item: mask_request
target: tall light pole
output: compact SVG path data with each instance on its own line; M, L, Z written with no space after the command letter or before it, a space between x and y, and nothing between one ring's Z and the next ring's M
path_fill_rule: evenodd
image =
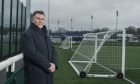
M30 17L31 18L30 14L31 8L31 0L26 0L26 30L29 26L31 21Z
M58 19L58 28L59 30L59 25L60 21Z
M49 21L50 17L49 19L50 7L50 1L48 0L48 36L49 34Z
M116 11L116 30L118 30L118 11Z
M93 29L93 15L91 15L91 32Z
M72 25L72 21L73 21L71 17L71 33L73 30Z

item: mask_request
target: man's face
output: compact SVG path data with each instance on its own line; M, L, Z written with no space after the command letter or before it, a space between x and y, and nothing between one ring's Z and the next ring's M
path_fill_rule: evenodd
M33 23L34 23L40 28L42 28L45 22L45 16L42 14L35 14L35 16L33 16Z

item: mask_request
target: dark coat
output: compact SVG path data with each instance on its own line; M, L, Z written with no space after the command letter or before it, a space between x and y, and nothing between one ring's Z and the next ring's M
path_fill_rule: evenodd
M47 30L45 26L41 29L40 29L33 23L31 23L30 27L22 34L21 41L21 49L24 55L24 77L25 83L23 84L53 84L53 73L52 73L47 69L50 67L50 63L54 63L57 67L56 60L56 53L53 46L51 41L48 35L47 34Z

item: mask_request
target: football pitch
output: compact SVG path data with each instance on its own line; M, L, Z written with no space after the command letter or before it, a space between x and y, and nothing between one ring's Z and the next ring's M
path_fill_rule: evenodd
M75 51L73 51L69 49L66 50L62 49L59 48L59 45L55 45L55 47L57 51L58 57L57 56L58 62L58 70L55 72L54 77L54 81L55 83L53 84L130 84L129 82L123 79L113 78L80 78L75 72L68 62L68 61L72 56L74 52ZM140 84L140 79L139 81L140 77L140 47L134 46L126 46L126 71L125 69L126 73L126 77L131 80L137 84Z

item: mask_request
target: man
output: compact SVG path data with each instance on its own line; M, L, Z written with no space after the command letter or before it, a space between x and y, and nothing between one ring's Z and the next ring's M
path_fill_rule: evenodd
M53 46L51 41L48 35L47 34L47 30L45 24L44 26L45 20L45 15L43 11L35 11L32 15L32 21L28 29L22 34L21 41L21 49L24 55L24 84L53 84L53 73L56 69L57 64L56 59L56 53Z

